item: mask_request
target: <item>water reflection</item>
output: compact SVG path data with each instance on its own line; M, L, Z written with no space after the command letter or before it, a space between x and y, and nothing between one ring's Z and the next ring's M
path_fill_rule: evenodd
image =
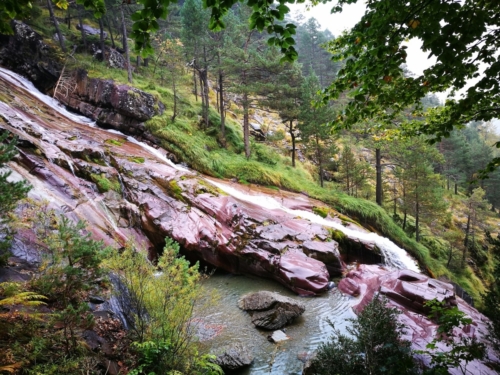
M336 328L343 332L348 324L345 319L355 316L350 306L358 300L344 295L335 289L313 298L300 297L274 281L250 276L239 276L223 273L216 273L204 282L208 294L215 290L219 293L220 298L214 306L197 312L198 317L208 329L217 331L217 336L210 338L204 337L203 344L208 348L215 350L219 347L236 342L240 342L247 346L255 358L253 365L235 374L242 375L275 374L301 374L303 363L298 358L312 352L323 342L328 338L332 331L328 320L335 324ZM244 294L258 291L271 291L300 301L306 305L306 310L303 315L292 324L284 329L290 339L278 345L269 342L266 337L272 332L256 329L251 322L249 315L237 307L237 302Z

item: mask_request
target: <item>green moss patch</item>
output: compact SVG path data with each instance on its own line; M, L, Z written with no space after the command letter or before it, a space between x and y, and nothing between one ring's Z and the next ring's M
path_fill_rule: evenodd
M107 139L106 138L105 143L111 145L120 146L124 144L125 142L125 140L123 139Z
M143 157L131 156L127 158L129 161L139 164L141 164L145 162L145 158Z
M100 175L96 174L91 174L91 179L97 186L99 191L102 193L109 192L107 191L113 190L119 193L121 193L121 186L119 182L120 181L115 180L115 181L110 180L106 177L104 173Z

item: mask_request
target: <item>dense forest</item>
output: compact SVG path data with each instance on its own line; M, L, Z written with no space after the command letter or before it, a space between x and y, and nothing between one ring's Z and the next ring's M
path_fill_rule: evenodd
M285 4L274 7L276 22L268 23L267 14L255 15L262 5L233 3L218 17L209 1L185 0L151 11L149 2L91 1L31 1L8 1L0 6L0 31L5 39L15 28L13 18L20 19L38 33L53 51L51 57L62 68L49 94L60 99L74 89L73 75L83 68L90 78L107 79L149 93L166 108L144 123L147 130L176 162L209 176L305 194L329 205L314 212L325 217L333 212L388 237L411 254L426 275L456 284L480 311L493 318L492 333L498 332L498 298L500 201L499 132L493 125L495 114L480 118L452 116L459 107L434 95L447 84L440 81L430 90L419 91L413 103L397 84L417 80L401 59L390 71L379 75L379 82L395 85L394 92L384 88L365 93L359 87L374 87L347 70L364 59L358 34L333 35L313 18L291 17ZM169 237L155 264L135 255L131 242L120 253L91 238L82 222L77 224L34 202L16 205L29 191L28 184L8 182L8 174L2 172L0 182L1 263L6 266L13 233L29 226L34 231L47 258L28 283L0 282L0 306L22 305L29 311L15 315L0 311L0 373L50 374L107 373L100 360L87 354L80 336L92 328L113 343L113 363L119 363L123 374L219 374L223 371L197 342L192 331L182 329L189 321L195 301L207 302L200 285L205 276L193 264L178 256L183 249ZM365 337L362 333L368 314L383 316L379 332L396 332L385 342L402 342L395 321L398 313L377 304L377 298L354 325L356 342L339 334L330 346L320 347L315 373L362 373L371 365L379 371L384 364L348 363L334 370L329 360L343 361L338 351L358 350ZM94 321L86 306L90 295L107 293L118 284L105 276L108 272L118 276L120 285L130 289L134 306L133 329L127 332L121 327ZM466 357L432 358L435 374L482 357L470 342L456 347ZM388 358L401 358L400 366L388 373L418 373L406 343L396 351L387 351ZM4 131L0 136L0 167L15 157L16 139ZM96 173L91 177L101 192L120 191L120 185ZM457 326L469 324L459 312L449 313ZM437 317L448 316L442 305L428 307ZM170 193L181 196L180 187L170 184ZM444 335L454 329L442 323ZM412 19L407 29L419 28ZM52 308L50 316L41 308ZM498 344L498 333L492 340Z

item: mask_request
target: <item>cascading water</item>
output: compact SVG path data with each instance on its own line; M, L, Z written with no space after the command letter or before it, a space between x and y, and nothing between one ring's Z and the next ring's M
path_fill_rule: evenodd
M11 71L4 68L0 67L0 76L5 80L15 85L23 88L28 91L28 93L35 97L46 105L60 113L63 116L75 122L86 125L95 125L95 121L83 116L75 114L67 110L60 102L55 99L48 96L42 93L34 86L32 82L21 76Z
M206 342L212 349L233 341L242 341L254 348L256 359L254 365L240 373L245 374L300 374L302 364L297 358L297 353L312 352L332 331L327 321L332 321L338 329L345 332L346 318L355 316L349 306L357 300L342 295L338 290L330 291L320 296L307 300L305 314L293 325L287 328L287 333L292 339L278 346L269 343L266 337L268 333L257 330L251 326L248 315L237 308L237 300L245 293L260 290L276 291L282 294L299 299L296 295L275 282L252 277L217 274L204 283L208 290L217 290L221 296L220 301L211 309L197 312L198 318L207 326L223 326L224 330L220 335ZM416 263L403 250L387 239L372 233L359 232L345 227L339 223L323 218L309 211L289 209L271 196L259 195L244 192L228 184L207 178L205 180L239 200L255 204L268 209L279 210L324 226L334 228L353 238L365 239L374 243L383 252L386 263L391 267L418 270ZM28 91L31 95L57 111L60 115L76 123L92 127L96 126L94 122L87 118L69 112L55 100L40 93L29 81L0 67L0 77L5 80ZM129 142L139 145L152 159L181 171L194 173L185 167L175 164L165 156L163 152L114 130L105 131L119 135ZM99 210L114 230L118 229L105 205ZM75 176L75 168L71 160L67 158L69 170ZM57 195L50 192L44 192L45 196L57 199ZM22 118L27 123L31 123L30 118Z
M228 194L238 199L261 206L267 209L277 209L306 219L314 223L339 230L351 238L369 241L375 243L382 253L387 266L397 269L410 269L420 273L419 268L415 260L410 257L407 252L399 247L390 240L375 233L366 233L350 229L337 222L324 218L312 212L303 210L296 210L285 207L275 199L273 197L260 195L249 195L227 184L216 181L208 180L213 184Z

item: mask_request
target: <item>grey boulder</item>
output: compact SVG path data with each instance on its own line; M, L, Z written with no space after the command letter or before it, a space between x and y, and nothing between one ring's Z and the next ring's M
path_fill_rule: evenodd
M225 371L232 371L247 366L251 364L254 358L245 346L239 343L231 344L220 349L219 353L214 361Z

